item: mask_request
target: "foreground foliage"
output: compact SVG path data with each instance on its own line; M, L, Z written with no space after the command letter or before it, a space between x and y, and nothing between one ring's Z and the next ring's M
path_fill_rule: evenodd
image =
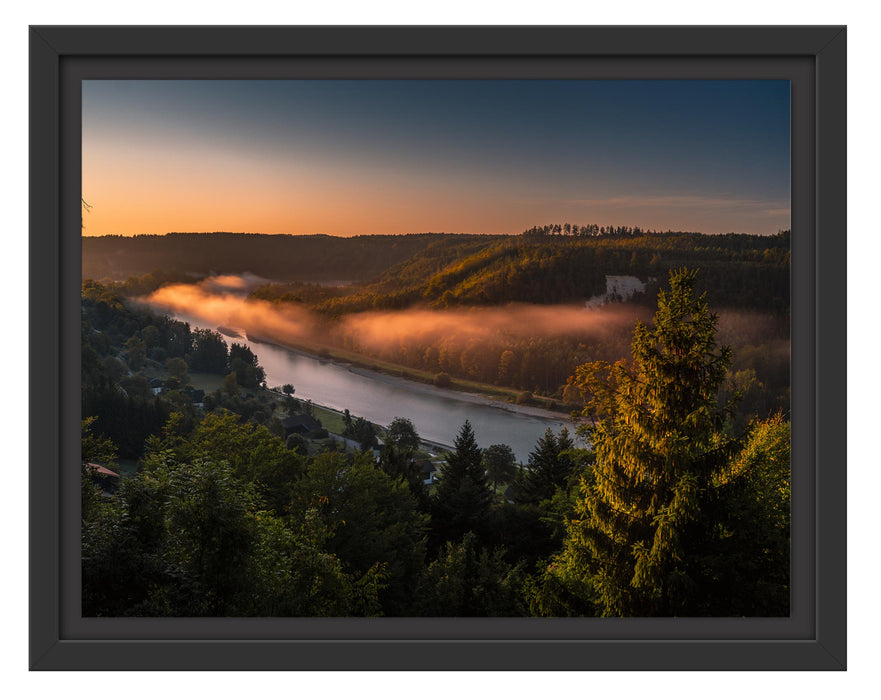
M554 616L787 615L789 611L790 426L781 413L745 424L730 409L750 386L730 380L731 350L717 344L718 320L696 289L696 274L684 270L672 274L651 325L637 324L629 362L582 364L574 370L568 391L581 402L587 448L578 448L567 430L545 433L524 465L517 465L506 444L481 449L472 426L466 420L433 488L422 482L419 436L410 420L396 417L375 457L376 427L345 412L344 429L364 449L346 453L308 436L286 435L278 416L295 412L292 386L274 398L251 397L241 385L263 377L255 356L238 345L231 352L212 335L128 308L98 284L84 289L82 543L83 614L87 616ZM192 366L213 368L223 379L201 406L184 395ZM115 468L120 457L137 458L137 471L103 494L89 462ZM172 386L156 397L134 366L166 367Z
M546 582L551 596L570 590L564 609L611 616L788 615L788 559L789 457L788 426L778 417L754 426L744 442L733 439L724 429L731 408L716 403L731 360L731 348L716 346L716 316L709 311L705 299L694 294L695 272L682 271L671 274L669 292L661 292L652 328L638 323L633 338L632 365L595 363L578 367L573 380L587 401L584 413L595 422L586 432L597 457L589 478L583 479L575 517L569 527L564 549L553 561Z

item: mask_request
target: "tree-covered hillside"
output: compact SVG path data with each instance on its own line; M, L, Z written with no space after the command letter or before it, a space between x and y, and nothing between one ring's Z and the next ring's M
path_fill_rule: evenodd
M563 225L530 229L519 236L436 234L340 237L216 233L83 237L83 279L122 279L162 270L166 276L250 273L287 284L266 286L254 293L260 298L302 301L331 316L370 309L397 309L419 304L437 308L517 302L554 303L582 300L605 291L605 275L630 275L661 280L673 269L683 266L701 269L700 287L714 305L789 313L789 231L772 236L733 234L712 236L679 232L647 232L636 229L568 226ZM332 281L363 283L342 294L304 288L297 283ZM645 292L650 300L658 290L654 286Z
M706 293L709 304L724 311L720 333L733 341L737 350L727 392L741 391L746 397L743 406L766 414L771 408L788 408L790 232L771 236L732 234L715 236L677 232L647 232L640 229L560 226L533 228L518 236L492 238L449 236L435 240L421 251L391 267L370 283L337 288L297 283L263 285L250 293L253 298L284 304L302 304L330 318L344 321L353 314L371 311L396 311L414 308L443 310L502 307L512 303L549 304L578 304L607 292L607 276L633 276L644 282L644 290L633 295L629 309L619 309L629 324L649 314L660 284L676 268L700 269L696 293ZM350 350L425 372L444 373L456 378L505 386L549 396L568 404L562 388L576 365L591 360L615 361L626 354L629 341L617 316L558 332L500 323L477 335L465 329L451 329L442 336L419 330L418 319L388 318L383 330L385 343L364 343L358 332L343 333L341 342Z
M446 236L433 241L410 257L390 266L373 282L330 297L298 294L295 288L269 284L253 292L256 297L271 300L300 300L323 312L336 315L374 309L399 309L417 305L441 308L521 302L543 304L577 302L606 292L606 275L633 275L649 281L663 280L671 270L684 266L701 269L701 291L707 291L710 302L717 306L789 313L789 232L767 237L741 234L710 236L694 233L649 233L624 229L614 233L580 236L529 231L517 237ZM645 293L650 301L658 289L656 284Z
M241 273L245 271L274 280L362 280L372 278L391 266L414 255L433 242L451 234L416 234L400 236L358 236L347 238L322 235L305 236L221 233L173 233L159 235L82 237L83 278L119 280L159 270L200 275Z

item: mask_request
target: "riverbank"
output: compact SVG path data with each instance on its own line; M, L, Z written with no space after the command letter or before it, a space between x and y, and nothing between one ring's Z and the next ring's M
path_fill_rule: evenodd
M409 388L409 390L436 397L449 398L492 407L521 415L556 420L567 419L571 416L567 413L562 413L543 408L521 404L513 404L483 395L465 391L440 387L425 383L419 382L373 370L338 362L338 366L346 366L352 372L369 378L375 381L380 381L397 386Z
M327 361L343 367L365 371L371 379L378 376L387 377L408 382L407 387L418 386L454 392L454 396L472 396L496 402L492 405L525 415L559 420L568 419L571 412L558 408L555 399L535 395L517 389L450 377L448 386L438 387L434 382L437 374L379 359L342 348L318 345L301 340L294 342L246 333L247 338L252 341L276 346L322 362ZM521 403L517 400L525 393L529 394L531 403ZM536 410L535 414L527 411Z
M345 430L344 417L344 412L335 408L317 403L309 399L312 414L334 438L341 437ZM450 445L435 441L425 439L420 436L420 446L432 456L440 453L452 451L454 448ZM263 390L274 396L281 398L293 398L274 387ZM389 426L376 423L371 423L376 427L381 429L383 435ZM297 353L313 359L315 357L305 353ZM285 347L284 349L290 352L299 352ZM302 402L300 399L294 399Z
M382 382L428 396L458 400L498 409L519 415L558 421L571 420L570 414L541 407L522 404L510 403L493 396L457 388L439 387L430 383L380 369L375 360L345 352L345 357L340 357L340 351L322 347L318 352L313 348L308 349L301 345L248 334L248 340L258 344L267 344L322 362L327 362L374 381ZM497 394L509 395L515 392L493 387ZM406 368L394 366L396 372L414 372ZM463 384L457 380L453 380L453 386ZM360 362L352 358L360 357Z
M359 353L342 347L310 342L302 338L295 341L254 334L246 328L215 324L181 312L173 312L161 305L155 306L147 301L146 306L159 312L181 318L195 326L213 328L234 342L244 339L273 346L324 362L329 362L360 373L369 378L387 378L406 383L407 388L417 388L422 393L458 398L493 407L521 415L554 420L566 420L570 418L570 411L563 407L553 398L535 395L528 391L453 377L446 375L444 385L439 387L435 382L440 375L434 372L425 371Z
M226 342L249 344L265 369L268 385L276 388L291 383L295 389L294 398L302 401L311 399L314 404L339 411L349 409L352 415L362 417L378 426L386 426L397 417L405 417L412 421L423 441L446 447L452 444L466 419L470 421L480 445L507 444L513 449L518 460L524 463L548 428L555 432L572 426L568 415L532 405L516 404L505 400L499 392L463 391L459 381L452 387L438 387L423 381L414 381L383 365L381 372L371 358L358 357L366 366L360 365L350 353L331 352L325 344L276 341L266 333L244 337L242 327L233 327L239 336L225 336ZM176 312L173 317L196 328L215 328L217 324ZM339 413L323 413L329 425L339 429L341 421Z

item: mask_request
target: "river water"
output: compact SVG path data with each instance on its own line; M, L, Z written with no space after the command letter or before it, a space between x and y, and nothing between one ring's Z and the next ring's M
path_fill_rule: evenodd
M268 386L294 385L296 398L340 410L348 409L355 416L361 416L376 424L387 425L396 417L409 418L423 439L445 445L451 445L465 420L470 420L480 447L501 443L510 445L519 461L525 462L537 441L549 427L557 433L564 425L573 430L568 421L532 416L514 412L501 406L487 405L479 400L470 400L467 394L450 391L436 392L424 385L394 378L317 358L273 344L231 335L225 329L220 332L228 343L247 344L258 357L259 364L265 369ZM168 314L195 327L214 327L193 317Z

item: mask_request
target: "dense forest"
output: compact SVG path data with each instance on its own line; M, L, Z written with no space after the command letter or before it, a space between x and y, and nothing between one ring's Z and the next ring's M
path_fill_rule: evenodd
M567 380L576 365L598 360L613 362L628 353L633 320L648 321L661 282L680 267L700 269L696 292L703 293L719 314L719 340L736 348L725 392L743 391L742 415L789 408L789 231L770 236L738 234L712 236L686 232L651 232L627 227L577 226L563 223L529 229L519 236L409 235L409 236L362 236L349 239L310 236L256 236L243 234L176 234L139 237L84 238L84 273L101 268L110 259L139 274L111 282L112 288L127 297L143 296L161 287L186 283L216 272L246 273L275 281L250 284L250 299L274 304L280 317L298 317L305 309L319 320L310 325L310 345L340 349L412 370L414 378L476 382L546 399L544 405L575 408ZM609 279L628 275L642 282L625 304L608 305L600 323L551 323L550 311L535 325L514 312L519 303L551 308L584 304L589 299L625 302L609 293ZM370 342L364 330L370 315L419 309L438 313L430 325L420 315L378 316L371 323L382 327L383 342ZM504 318L479 316L479 309L513 310ZM264 333L280 343L303 343L305 339ZM435 320L445 320L444 333L437 332ZM353 284L327 284L347 276ZM473 327L481 323L484 332L475 333Z
M645 289L630 296L627 307L603 316L602 324L585 322L575 329L523 332L513 315L494 326L490 334L420 332L417 318L406 316L408 328L399 335L392 316L386 325L387 343L365 343L357 325L352 332L345 323L333 340L352 350L428 373L441 373L468 380L505 386L550 397L566 406L570 404L565 382L575 366L591 360L614 361L627 353L630 341L625 329L634 319L647 320L660 282L679 266L699 267L701 275L696 287L720 313L720 339L737 347L731 381L750 393L745 407L756 411L788 406L789 368L789 232L769 237L740 235L714 236L644 232L625 229L582 236L554 234L555 226L550 231L494 240L445 238L434 242L421 252L387 270L373 282L353 287L325 287L300 283L263 285L251 292L251 297L275 303L301 305L332 319L351 318L353 314L417 308L448 310L498 307L521 303L549 305L574 304L606 293L609 275L633 276L645 281ZM467 326L468 317L463 315L461 326Z
M569 259L619 261L599 268L605 274L659 275L651 312L628 331L614 351L567 356L568 371L555 377L578 415L588 449L577 448L569 432L547 432L522 465L505 444L482 449L471 425L465 420L451 451L432 459L406 415L383 427L347 413L336 417L296 397L296 386L267 387L258 356L212 331L198 331L126 300L127 291L174 283L180 271L115 285L84 282L82 306L83 380L83 614L87 616L756 616L789 615L789 425L774 396L759 410L739 411L757 377L736 377L737 348L725 343L747 332L710 310L716 307L703 272L664 269L686 255L687 242L629 230L591 233L562 226L510 239L419 239L419 250L391 260L369 286L334 296L302 283L283 291L263 287L254 294L275 304L302 304L331 319L350 312L369 297L373 309L395 309L394 295L420 293L421 303L445 308L518 301L520 285L544 287L550 273L563 279L537 302L550 303L594 293L600 285L589 273L564 275ZM709 241L705 260L712 282L751 268L762 271L740 277L741 294L788 269L788 235L762 246L738 236ZM748 301L767 311L778 305L773 288ZM440 469L438 481L423 478L433 459Z
M308 302L319 312L333 315L379 309L398 309L420 304L435 308L527 302L537 304L550 304L580 301L606 292L606 275L631 275L656 282L646 293L650 302L657 290L657 281L665 279L671 270L684 266L701 269L700 292L706 291L712 305L789 314L789 231L772 236L736 235L713 236L691 233L649 233L624 229L625 233L609 233L587 236L524 233L516 237L474 237L446 236L433 241L407 259L392 264L375 279L357 287L324 297L311 295L308 288L271 284L253 292L259 298Z
M413 255L445 235L431 233L400 236L356 236L349 238L321 235L307 236L219 233L170 233L162 236L156 235L82 237L83 279L123 279L159 270L194 276L237 273L247 270L256 275L277 280L362 280L377 275L388 267Z
M588 297L605 291L605 275L631 275L664 279L670 270L685 266L701 268L700 290L708 292L711 303L720 307L756 308L788 314L789 231L770 236L735 234L709 236L697 233L645 231L623 227L578 226L567 224L531 228L519 236L499 236L426 233L397 236L299 236L221 233L178 233L162 235L82 237L83 279L120 281L161 270L168 280L247 272L277 282L364 282L367 286L337 303L321 299L320 309L333 314L368 308L399 308L416 302L439 306L511 302L552 303ZM293 289L265 289L265 297L305 298L296 284Z

